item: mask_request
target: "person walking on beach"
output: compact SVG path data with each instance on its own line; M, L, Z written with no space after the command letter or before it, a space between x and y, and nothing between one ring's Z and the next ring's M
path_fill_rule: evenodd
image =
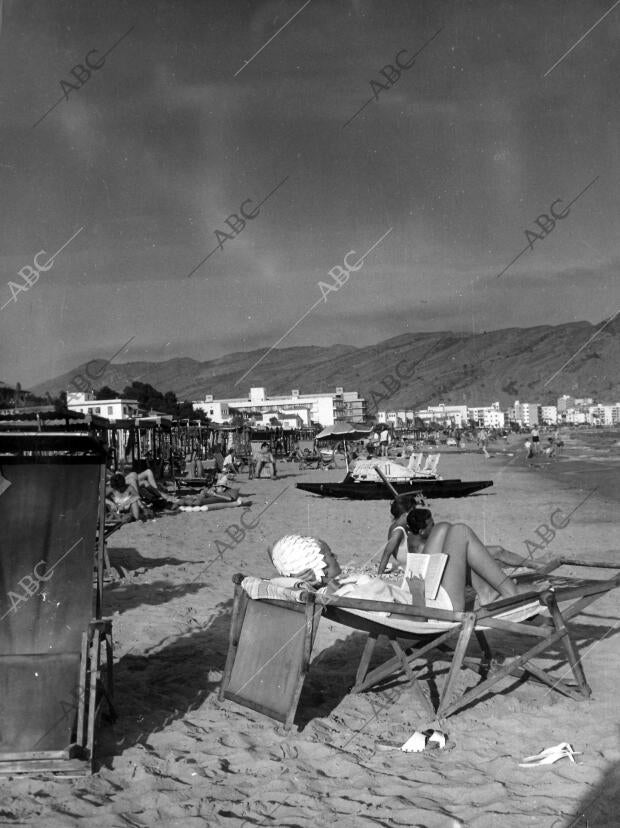
M381 456L387 457L388 452L389 436L389 432L387 428L388 427L384 427L380 434L380 440Z
M488 434L485 428L481 428L478 432L478 444L482 452L486 458L490 457L487 450Z
M540 440L539 431L537 425L532 426L530 433L532 445L532 451L534 455L538 455L540 452Z

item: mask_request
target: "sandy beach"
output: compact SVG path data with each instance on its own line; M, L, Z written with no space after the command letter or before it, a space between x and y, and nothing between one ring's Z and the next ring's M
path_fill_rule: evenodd
M614 802L620 783L620 750L616 725L620 664L616 658L620 595L611 593L591 606L573 625L594 697L576 703L530 680L487 698L447 720L448 748L417 754L378 750L377 741L403 742L425 721L405 681L386 692L348 695L365 635L322 620L294 728L287 734L275 720L216 697L227 648L234 572L273 576L266 552L267 544L289 532L317 534L327 540L345 565L366 566L385 543L389 501L356 502L321 499L294 489L298 479L342 478L343 472L298 471L295 465L281 463L279 480L240 480L241 493L252 501L251 514L259 523L242 537L230 525L239 525L240 509L182 514L126 526L109 540L112 561L126 576L106 584L104 613L113 618L116 660L115 685L118 722L101 730L98 773L82 780L16 779L2 784L1 824L40 826L165 826L169 827L266 825L315 826L318 820L345 826L576 826L617 825ZM559 509L571 518L540 554L552 552L613 560L618 542L610 501L584 488L574 476L554 479L525 465L517 443L487 460L478 453L444 454L439 468L443 476L494 480L494 487L474 497L430 502L437 519L467 521L485 542L527 554L527 541L541 543L535 532ZM521 758L566 740L580 753L575 764L565 759L548 767L518 768ZM437 683L445 677L447 661L435 662ZM464 672L462 682L476 683L474 673Z

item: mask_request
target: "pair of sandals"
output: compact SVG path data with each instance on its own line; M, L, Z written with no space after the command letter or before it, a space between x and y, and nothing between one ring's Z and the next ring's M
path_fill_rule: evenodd
M552 764L562 758L568 758L571 762L575 763L574 755L580 755L580 752L574 751L569 743L564 742L552 747L543 750L538 754L531 756L525 757L523 761L518 765L521 767L533 767L541 765L547 765Z

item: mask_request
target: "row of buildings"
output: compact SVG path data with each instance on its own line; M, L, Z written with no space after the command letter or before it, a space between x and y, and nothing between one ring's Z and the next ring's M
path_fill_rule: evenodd
M211 395L206 395L204 400L192 402L194 410L201 410L215 423L230 423L238 412L259 427L276 425L289 429L304 429L316 424L325 426L340 422L366 422L366 401L356 392L347 392L339 386L332 393L302 394L295 388L287 395L268 396L264 387L250 388L249 396L241 398L216 399ZM69 410L88 415L97 415L113 421L138 417L142 414L138 401L130 399L95 399L94 392L67 392L67 406Z
M378 411L378 422L401 427L418 420L454 428L464 427L473 424L480 427L500 429L508 427L513 423L523 427L530 427L542 425L578 425L582 424L608 426L620 424L620 402L612 403L595 403L593 398L574 398L563 394L557 401L557 405L543 405L539 403L527 403L516 400L514 404L502 410L498 401L488 406L471 407L464 405L451 405L441 404L423 409L413 410L406 409Z
M336 387L334 392L327 392L311 394L302 394L299 389L294 389L288 394L269 396L264 387L252 387L247 397L216 399L211 395L206 395L204 401L196 401L192 403L195 410L201 409L212 421L223 423L232 421L234 414L239 413L250 418L258 425L270 425L275 420L286 428L298 429L310 427L314 424L319 424L324 427L339 422L365 422L367 417L367 402L355 391L346 391L341 387Z
M379 410L377 416L378 423L401 427L422 423L431 423L449 428L464 428L473 424L479 427L499 429L508 427L513 423L523 427L539 425L578 425L583 424L609 426L620 424L620 403L597 403L591 398L574 398L564 394L552 405L515 401L514 405L501 409L499 401L487 406L450 405L442 403L422 409L405 409ZM340 386L333 391L305 395L295 388L289 394L269 396L264 387L252 387L247 397L217 399L207 394L203 400L193 402L194 410L201 409L213 423L230 423L238 413L258 426L278 426L287 429L301 429L319 425L324 427L340 422L367 422L367 401L355 391L346 391ZM95 400L92 393L70 392L67 396L68 409L86 414L94 414L112 420L129 419L140 415L138 401L128 399Z

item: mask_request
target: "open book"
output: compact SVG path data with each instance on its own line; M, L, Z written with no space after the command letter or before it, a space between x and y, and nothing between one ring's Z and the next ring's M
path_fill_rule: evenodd
M448 558L448 556L442 553L431 554L419 553L407 553L407 560L405 572L405 576L402 583L401 588L408 589L407 578L413 577L422 578L424 581L424 588L425 598L432 600L436 598Z

